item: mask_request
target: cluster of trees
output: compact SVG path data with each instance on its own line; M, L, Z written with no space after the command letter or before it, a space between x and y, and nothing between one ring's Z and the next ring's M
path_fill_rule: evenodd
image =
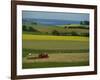
M79 33L74 31L70 32L60 32L56 30L53 30L51 34L57 36L84 36L89 37L89 33Z
M79 26L75 27L71 26L70 27L68 26L63 27L66 29L89 29L89 27L83 26Z
M38 32L42 34L45 34L58 36L84 36L89 37L89 33L81 33L73 31L71 32L60 32L56 30L54 30L50 33L46 32L41 32L31 26L27 27L26 25L23 25L22 28L23 31L32 32Z
M37 30L30 26L27 28L24 24L22 27L23 32L24 31L35 32L37 32Z
M61 34L56 30L53 30L51 34L53 35L57 35L57 36Z
M89 25L89 21L80 21L80 24L83 25Z

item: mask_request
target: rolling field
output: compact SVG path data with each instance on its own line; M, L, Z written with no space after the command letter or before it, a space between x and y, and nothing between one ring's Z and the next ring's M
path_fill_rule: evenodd
M61 40L57 40L59 41L53 40L49 41L51 40L37 40L31 41L33 40L29 41L31 40L24 40L23 43L23 48L34 49L61 49L66 50L64 49L71 50L69 49L73 50L74 48L74 50L81 49L88 49L89 43L88 45L88 41L71 41L67 40L69 41L65 40L67 41L63 40L65 41Z
M51 53L53 54L49 54L49 58L48 59L46 58L42 59L38 59L30 60L32 59L27 60L27 57L29 56L24 57L23 60L24 61L27 63L41 62L71 62L75 61L73 62L84 61L88 61L88 53L77 53L73 54L67 53ZM31 57L34 56L32 57L37 56L38 56L38 54L32 54Z
M55 67L76 66L85 66L89 65L89 59L88 61L89 57L88 51L89 45L89 39L88 37L72 36L56 36L40 35L25 34L24 33L22 38L23 40L22 44L23 48L23 55L22 53L23 59L22 58L23 65L23 69L30 68L40 68ZM37 56L41 53L44 53L45 51L49 56L49 58L41 59L28 59L29 53L33 54L30 56L33 57L31 56L35 57Z
M42 68L57 67L64 67L83 66L89 66L89 41L90 31L89 33L90 27L89 14L85 13L74 13L56 12L32 11L24 11L26 10L22 11L22 28L21 26L22 32L22 69ZM24 14L26 15L23 15Z
M22 39L25 40L58 40L56 41L60 40L64 40L62 41L66 40L69 41L67 40L74 41L88 41L90 39L88 37L84 37L76 36L56 36L44 35L40 36L42 35L37 35L27 34L23 34Z
M85 66L89 65L88 54L89 53L77 53L73 54L67 53L58 53L60 54L56 53L52 53L54 54L49 54L49 58L41 59L27 59L28 56L24 57L23 60L23 66L24 64L23 69L34 68L41 68L56 67L63 67L68 66L66 67L71 66ZM37 56L37 54L33 54L33 56Z
M60 32L71 32L73 31L78 32L82 32L80 33L84 32L85 33L89 31L89 29L87 29L88 25L83 25L77 24L63 25L54 26L46 25L36 24L38 25L30 24L23 24L26 25L28 28L30 26L35 29L41 32L46 32L50 33L54 30L56 30ZM77 28L75 29L69 27L73 27L78 27L76 26L81 27L86 27L86 29ZM68 26L69 28L68 30L66 27L66 29L63 27Z

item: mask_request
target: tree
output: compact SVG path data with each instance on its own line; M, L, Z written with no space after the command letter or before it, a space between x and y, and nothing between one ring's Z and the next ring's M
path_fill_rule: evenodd
M27 31L27 27L24 25L22 25L22 29L23 31Z
M84 21L85 26L86 25L89 25L89 21Z
M89 25L89 21L80 21L80 24L83 25Z
M28 31L33 32L37 32L37 30L30 26L28 30Z
M83 21L80 21L80 24L83 25Z
M38 24L35 22L30 23L36 25Z
M71 31L71 35L74 36L78 36L78 33L73 31L72 33Z
M53 30L52 33L52 35L60 35L60 34L57 30Z

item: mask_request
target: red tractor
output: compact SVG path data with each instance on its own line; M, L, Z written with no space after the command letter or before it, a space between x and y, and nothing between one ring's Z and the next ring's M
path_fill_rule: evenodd
M47 53L42 53L38 55L38 58L48 58L49 57Z

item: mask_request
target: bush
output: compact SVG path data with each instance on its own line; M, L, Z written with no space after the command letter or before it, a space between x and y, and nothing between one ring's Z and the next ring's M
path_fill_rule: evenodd
M60 34L57 30L53 30L52 33L52 35L60 35Z
M38 24L35 22L30 23L36 25Z
M78 36L78 33L76 32L71 32L71 35L74 36Z
M37 30L32 27L29 27L28 31L33 32L37 32Z
M80 21L80 24L83 25L89 25L89 21Z
M24 25L22 25L22 29L23 31L27 31L27 27Z

